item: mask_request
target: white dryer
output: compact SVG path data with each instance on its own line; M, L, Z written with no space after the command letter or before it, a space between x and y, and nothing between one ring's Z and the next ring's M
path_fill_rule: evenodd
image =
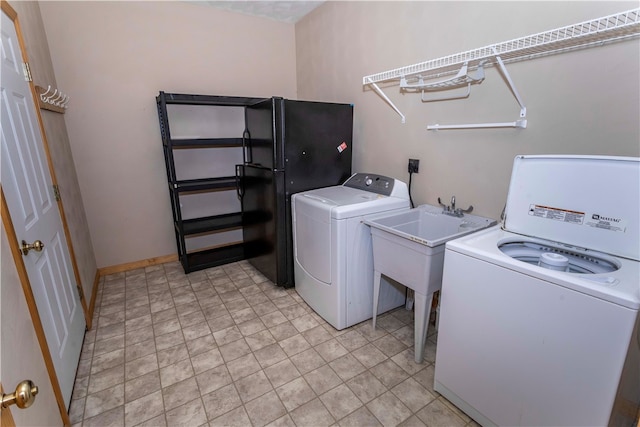
M640 402L640 337L638 313L640 302L640 158L578 156L517 156L514 162L503 225L446 243L434 388L482 425L539 426L633 425Z
M408 188L404 182L380 175L356 173L342 185L324 188L293 194L292 201L295 288L298 294L322 317L335 328L340 330L366 320L372 318L373 284L373 258L370 228L362 222L365 216L382 213L388 213L410 209ZM380 291L380 313L405 304L405 289L402 285L385 282Z

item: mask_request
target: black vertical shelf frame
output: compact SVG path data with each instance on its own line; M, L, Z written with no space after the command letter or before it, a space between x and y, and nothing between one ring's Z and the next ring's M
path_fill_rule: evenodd
M217 266L244 259L245 255L244 242L237 242L206 249L188 252L185 238L191 235L236 229L242 226L242 212L183 220L180 202L180 194L191 192L234 190L239 191L240 182L238 176L214 176L202 179L181 180L177 179L173 153L174 149L236 147L244 147L244 134L233 138L172 139L166 106L171 104L240 107L245 107L263 100L262 98L236 97L169 93L160 91L156 100L171 202L178 257L186 273Z

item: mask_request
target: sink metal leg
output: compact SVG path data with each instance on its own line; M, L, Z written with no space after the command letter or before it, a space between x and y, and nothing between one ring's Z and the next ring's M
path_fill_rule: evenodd
M378 308L379 296L380 292L381 276L381 272L374 270L373 296L373 309L372 324L374 331L376 327L376 320Z
M428 328L428 324L431 304L432 304L433 293L429 294L428 296L415 291L415 310L414 335L415 333L414 342L414 354L416 363L422 363L424 358L424 352Z

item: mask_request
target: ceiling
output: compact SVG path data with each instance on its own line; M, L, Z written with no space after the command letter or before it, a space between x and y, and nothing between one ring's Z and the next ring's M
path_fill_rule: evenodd
M254 1L246 0L235 0L233 1L193 1L199 4L205 4L209 6L260 17L264 17L283 22L294 23L323 3L325 1L268 1L258 0Z

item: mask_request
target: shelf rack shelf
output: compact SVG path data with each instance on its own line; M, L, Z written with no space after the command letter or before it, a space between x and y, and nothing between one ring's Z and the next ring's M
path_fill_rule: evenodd
M243 224L243 212L234 212L188 219L184 219L181 198L190 193L207 193L239 191L240 179L235 176L209 176L204 178L183 180L177 178L174 152L179 150L200 149L214 149L231 147L235 150L244 150L243 135L236 137L206 138L172 138L170 129L167 105L213 106L226 107L246 107L262 100L262 98L234 97L185 94L176 94L160 92L156 99L162 139L169 190L171 201L178 256L186 273L245 259L246 245L243 241L236 241L233 233L225 236L217 246L189 251L186 239L191 236L196 239L216 233L229 232L241 228ZM217 168L212 164L211 172ZM210 196L218 197L217 193ZM218 125L219 121L212 124Z
M640 8L626 11L555 29L435 59L370 75L363 77L363 85L370 85L400 116L404 124L406 118L381 89L378 84L403 80L407 82L440 78L458 73L461 68L466 65L470 71L476 69L481 62L484 67L499 66L503 74L507 72L504 64L528 60L540 57L593 47L640 37ZM511 123L482 124L478 125L458 125L461 127L504 127L490 125L509 125L509 127L521 127L526 111L520 99L517 99L521 106L521 120ZM431 128L456 128L457 125L435 126Z

